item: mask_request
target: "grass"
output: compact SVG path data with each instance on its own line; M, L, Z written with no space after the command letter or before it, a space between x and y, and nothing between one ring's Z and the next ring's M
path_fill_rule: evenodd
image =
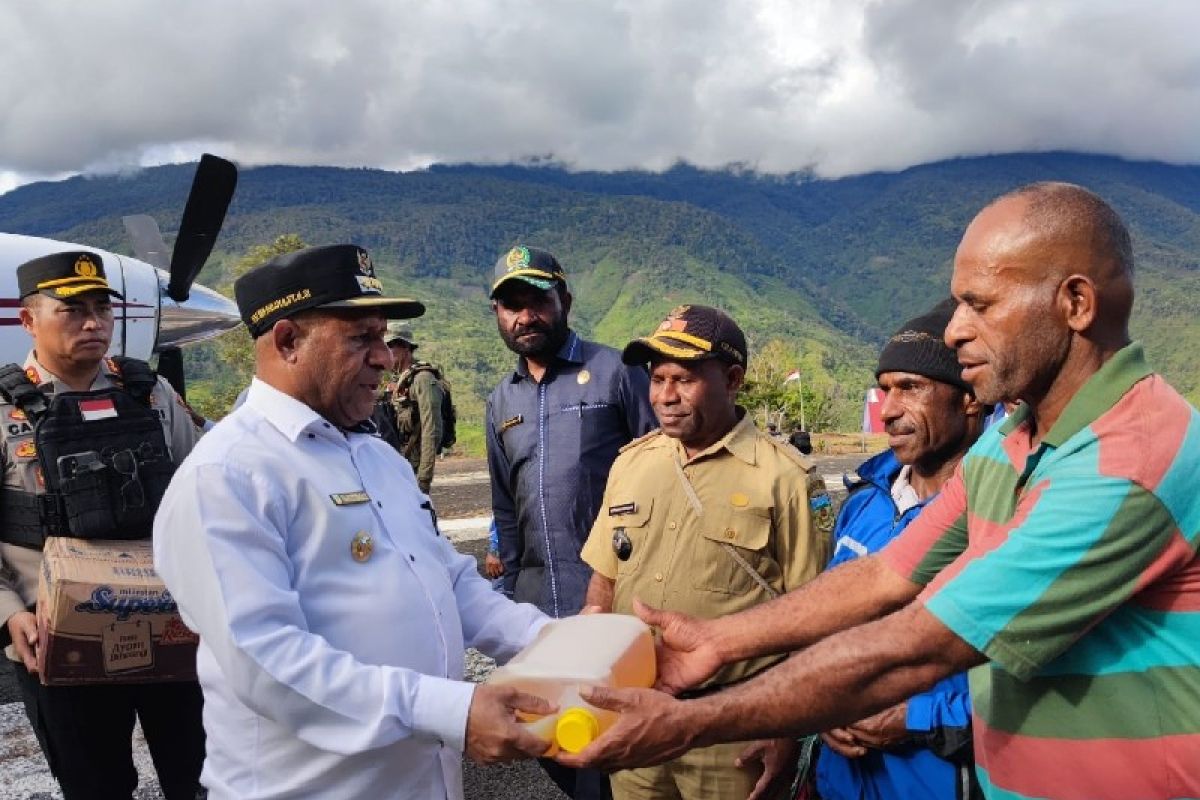
M821 454L862 454L879 452L887 447L887 434L835 433L814 433L812 436L814 452Z

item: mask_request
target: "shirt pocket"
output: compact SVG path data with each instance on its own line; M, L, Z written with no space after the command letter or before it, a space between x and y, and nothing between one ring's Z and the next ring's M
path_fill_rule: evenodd
M610 515L610 527L613 532L610 545L616 555L618 539L622 533L628 538L631 549L628 559L622 560L617 555L617 577L622 577L636 575L650 545L649 522L652 516L653 498L633 501L633 510L619 515Z
M733 596L752 594L763 595L763 590L734 556L726 548L726 544L750 567L769 583L776 582L780 574L769 549L772 529L771 508L763 506L745 506L710 510L706 508L700 524L700 540L692 550L693 562L691 571L695 588L704 591Z
M580 454L588 453L598 448L618 447L626 441L620 434L624 431L621 425L617 406L605 399L587 400L585 399L562 406L559 412L569 419L574 417L577 422L579 449Z

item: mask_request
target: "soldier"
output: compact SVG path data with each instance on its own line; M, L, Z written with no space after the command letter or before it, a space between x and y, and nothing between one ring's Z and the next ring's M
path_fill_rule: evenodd
M28 715L50 767L66 798L129 798L139 782L130 751L134 718L140 720L165 797L192 799L197 792L205 748L200 689L196 682L62 686L42 686L37 675L37 629L34 612L43 541L50 535L85 535L89 538L111 538L118 532L69 529L63 515L47 513L46 482L57 483L58 475L46 476L37 452L54 446L41 437L46 423L65 416L66 404L53 404L53 397L62 392L118 390L123 397L107 394L102 402L125 424L131 471L139 482L145 534L174 464L180 463L201 435L195 418L167 382L156 378L144 362L105 358L114 331L111 297L124 298L107 283L102 258L92 252L74 251L46 255L18 266L17 275L21 300L20 321L34 342L22 372L14 364L4 370L0 407L0 465L4 471L0 513L0 617L7 622L2 630ZM78 424L72 445L86 452L89 421ZM43 421L35 437L34 422ZM118 446L109 438L105 449ZM147 419L154 434L145 433Z
M650 399L662 428L623 448L611 471L600 513L582 553L593 570L586 603L606 612L633 613L633 598L707 619L755 606L801 585L817 575L826 561L830 517L823 532L814 525L814 508L829 505L823 484L812 482L814 463L779 439L756 429L750 416L735 401L748 364L744 333L730 317L713 307L693 305L676 308L652 335L631 342L622 353L626 364L650 364ZM752 792L768 794L779 772L774 765L794 762L794 741L778 739L772 748L720 745L696 750L663 765L613 774L613 796L619 800L695 797L742 800ZM705 695L766 669L779 659L755 659L727 666L697 691ZM759 757L772 767L764 771L749 765Z
M400 452L412 465L420 490L428 494L431 487L436 459L443 439L442 407L444 394L437 369L429 363L416 360L414 354L418 346L414 340L411 328L405 323L394 321L387 326L387 345L395 360L394 372L397 379L388 386L387 399L395 410L396 429L401 443Z

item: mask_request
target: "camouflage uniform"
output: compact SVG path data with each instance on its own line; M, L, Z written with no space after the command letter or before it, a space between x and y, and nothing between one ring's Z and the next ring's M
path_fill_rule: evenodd
M413 468L419 486L423 492L428 493L431 486L436 458L443 433L442 405L444 392L430 368L416 369L421 364L415 364L398 377L390 399L396 411L397 428L402 443L401 452ZM404 395L399 394L398 387L407 381L411 373L411 381Z

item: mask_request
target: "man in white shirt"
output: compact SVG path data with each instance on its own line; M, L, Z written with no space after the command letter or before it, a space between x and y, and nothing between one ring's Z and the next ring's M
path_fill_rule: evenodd
M547 714L546 703L513 690L463 683L463 650L469 644L503 661L527 644L548 619L532 606L514 604L491 590L470 557L458 555L437 530L436 520L406 461L372 433L369 419L381 378L393 361L383 339L387 318L412 318L425 311L418 301L385 297L366 252L351 244L306 249L279 257L241 277L235 286L238 305L256 345L256 375L244 405L222 420L178 470L155 521L155 561L185 620L201 637L197 666L204 693L208 751L202 779L212 798L461 798L461 753L486 762L542 755L548 744L516 724L516 710Z

